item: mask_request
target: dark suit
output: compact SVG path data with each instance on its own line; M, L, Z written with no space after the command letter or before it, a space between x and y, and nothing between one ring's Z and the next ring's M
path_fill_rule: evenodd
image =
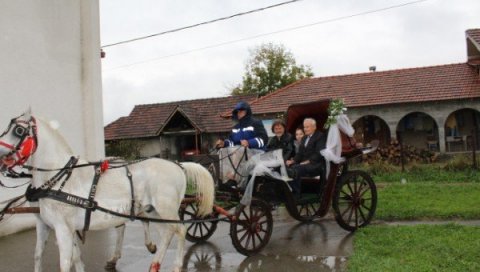
M301 188L300 179L301 177L312 176L316 176L324 173L325 166L325 162L323 157L319 152L324 149L326 145L326 134L321 132L317 130L313 133L308 141L307 145L304 144L307 140L308 136L304 136L301 141L300 147L298 152L293 159L296 163L291 166L295 173L293 179L290 184L292 188L296 193L300 193ZM309 163L303 164L299 164L302 162L307 161L308 159Z

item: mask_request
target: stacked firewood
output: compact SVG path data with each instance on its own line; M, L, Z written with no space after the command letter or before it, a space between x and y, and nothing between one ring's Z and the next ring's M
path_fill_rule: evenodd
M380 147L374 152L362 156L362 161L370 164L381 160L395 165L400 165L402 160L402 148L403 150L404 164L413 163L421 163L419 162L428 163L435 162L439 154L425 149L419 149L413 146L407 145L403 145L403 149L398 140L392 140L388 146Z

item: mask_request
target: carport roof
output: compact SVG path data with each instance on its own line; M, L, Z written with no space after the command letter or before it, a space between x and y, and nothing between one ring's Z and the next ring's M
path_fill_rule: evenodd
M290 104L333 98L343 98L347 107L359 107L405 103L476 98L480 98L480 78L477 69L465 63L444 65L374 72L303 79L263 97L251 103L252 111L256 114L269 114L281 112L285 112Z
M129 116L122 117L104 127L105 136L105 140L111 140L155 137L159 135L171 116L176 112L179 111L191 122L193 126L203 132L216 133L229 131L232 125L231 121L220 117L221 113L232 109L237 102L242 100L249 101L256 99L257 95L247 95L245 96L235 96L179 101L164 103L136 105Z
M468 37L474 41L477 45L480 45L480 29L470 29L466 31L467 38Z

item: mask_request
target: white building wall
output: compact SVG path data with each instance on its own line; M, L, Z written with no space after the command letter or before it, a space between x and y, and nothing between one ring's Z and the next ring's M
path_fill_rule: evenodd
M56 121L60 124L59 131L65 136L75 153L89 160L97 160L104 156L104 146L101 80L99 10L98 0L14 0L0 0L0 128L2 132L12 117L19 115L29 107L31 107L33 115ZM25 188L14 191L0 187L0 201L24 192ZM7 233L4 221L0 223L0 235ZM13 183L9 179L7 183Z

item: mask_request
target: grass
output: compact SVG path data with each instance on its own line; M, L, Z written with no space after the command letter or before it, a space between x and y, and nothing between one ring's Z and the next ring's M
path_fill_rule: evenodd
M445 225L426 225L404 226L372 226L356 231L354 245L355 250L348 262L348 271L450 271L480 271L480 228L476 227L449 224Z
M432 182L420 183L413 183L407 182L406 184L394 183L389 183L377 184L378 198L377 209L375 219L388 220L409 220L438 219L442 220L449 219L480 219L480 183L436 183Z
M422 165L416 164L408 165L405 172L401 171L400 167L390 165L380 162L367 166L359 166L364 170L370 173L377 184L378 198L377 210L374 220L458 220L480 219L480 174L478 170L472 170L468 160L462 157L457 157L445 163ZM480 271L480 227L463 226L452 224L432 225L390 226L373 224L356 232L354 243L354 252L348 262L348 271ZM406 180L405 184L400 183L402 179Z

